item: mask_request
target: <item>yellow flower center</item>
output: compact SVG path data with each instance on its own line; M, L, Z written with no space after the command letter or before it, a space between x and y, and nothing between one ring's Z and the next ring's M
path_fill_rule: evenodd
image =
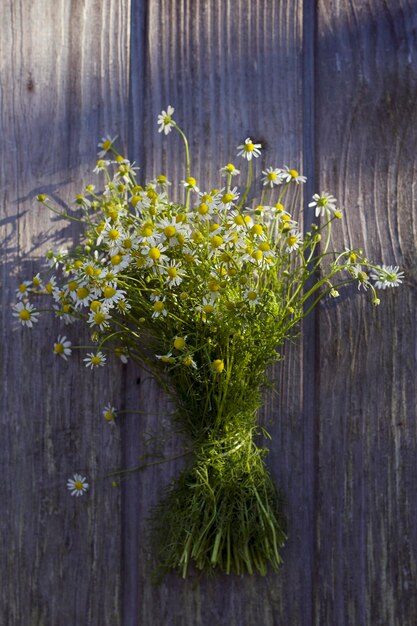
M99 311L95 313L94 318L95 323L98 325L102 324L106 319L106 317L104 313L100 311Z
M259 245L259 249L264 252L270 250L270 246L268 242L261 242Z
M208 213L209 209L207 204L203 203L198 207L198 209L197 210L200 215L205 215Z
M108 151L110 148L112 144L111 140L107 139L102 144L102 148L104 151Z
M160 258L161 254L160 248L154 247L152 248L151 248L148 254L149 258L150 258L154 261L158 260Z
M91 358L91 363L94 365L99 365L102 361L101 357L97 355L96 355ZM81 485L81 483L79 483L77 484Z
M173 237L176 233L176 229L174 226L170 225L170 226L165 227L163 233L164 231L165 236L169 238Z
M241 215L239 214L234 217L234 223L239 226L243 226L245 223L244 217Z
M261 235L263 231L263 228L261 224L254 224L251 229L252 234L257 235Z
M110 422L114 421L114 414L111 410L104 412L104 417L106 421Z
M77 296L79 299L83 299L87 297L89 294L89 290L85 287L81 287L77 289Z
M94 312L97 312L101 307L101 303L97 300L93 300L90 305L90 309Z
M154 311L158 312L162 312L164 309L164 303L160 301L156 301L155 303L154 301L153 307Z
M117 255L112 256L110 260L112 265L115 266L120 264L122 260L122 256L117 254Z
M111 229L108 234L109 239L113 241L117 240L120 235L119 231L116 229Z
M111 287L105 287L103 290L103 295L105 299L109 299L113 297L116 293L116 289Z
M176 337L174 341L174 347L178 350L182 350L185 348L186 342L184 338L182 337Z
M222 198L222 202L223 204L227 204L233 201L234 197L235 196L231 193L225 193Z
M214 306L210 304L205 304L202 308L205 314L210 314L214 312Z
M30 320L31 316L31 315L30 311L26 309L22 309L19 313L19 316L22 321L26 321Z
M149 225L144 225L142 229L142 233L144 237L150 237L153 233L153 228Z
M285 209L284 205L281 203L276 203L275 206L276 211L279 212L283 212Z
M169 267L167 272L170 278L175 278L177 275L177 268L175 267Z
M58 354L60 354L64 353L64 348L63 344L59 342L59 343L54 344L54 352Z
M74 484L74 489L78 491L82 491L83 489L83 485L81 481L76 481ZM93 362L93 359L92 360Z
M215 292L219 291L220 287L220 285L217 281L213 280L210 280L208 283L208 288L211 292Z
M263 256L262 251L260 250L255 250L257 251L253 252L252 257L257 261L258 261L262 260Z
M223 239L222 237L218 235L214 235L211 239L211 242L210 242L213 248L217 248L222 245L224 240Z
M247 295L248 299L252 301L256 300L257 296L257 293L254 291L248 291Z
M297 242L297 237L293 235L291 235L291 236L287 238L287 244L290 246L292 246L296 244Z
M196 179L192 177L187 177L186 180L187 185L192 186L192 187L196 186Z
M299 175L298 171L293 169L291 169L290 171L289 169L289 174L290 174L292 178L297 178Z
M75 281L71 281L68 285L69 290L71 291L75 291L78 287L78 283Z
M268 172L267 177L268 180L271 181L275 181L277 179L277 175L276 172Z
M225 170L230 173L231 173L236 169L234 165L230 163L226 165Z
M123 247L126 249L131 249L132 247L132 240L130 238L126 238L123 242Z
M217 359L213 361L212 365L214 372L218 373L222 373L224 369L224 361L221 359Z
M18 290L21 293L25 293L27 289L27 286L23 283L19 285Z
M189 354L182 359L183 366L184 365L188 367L189 367L193 365L193 360L191 356Z
M53 291L53 285L50 281L49 283L47 283L45 287L45 291L49 294L51 294Z
M251 142L249 142L245 144L244 149L247 152L252 152L255 148L254 144Z

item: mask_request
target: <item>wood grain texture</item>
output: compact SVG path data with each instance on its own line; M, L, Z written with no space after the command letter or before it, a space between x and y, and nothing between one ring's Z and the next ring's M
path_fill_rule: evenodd
M164 172L172 180L179 181L185 177L184 149L180 137L173 132L167 138L157 133L156 116L171 103L175 108L175 118L189 137L193 174L202 188L220 185L219 168L231 161L245 169L236 156L236 146L249 136L264 145L263 157L255 165L257 175L268 165L291 165L302 167L303 126L302 81L302 3L248 1L162 0L147 4L146 67L132 94L133 102L145 91L144 107L141 121L133 122L137 130L131 144L131 152L147 179ZM310 498L312 477L308 450L311 443L303 417L302 349L300 345L285 348L285 363L276 370L275 394L268 397L264 417L274 437L270 446L269 464L278 486L285 492L290 538L284 552L285 564L280 573L263 578L217 575L208 579L195 575L184 581L175 575L168 576L158 588L150 583L149 549L146 539L147 515L172 477L177 474L184 461L151 467L141 473L138 496L141 502L139 529L141 540L138 547L139 605L138 624L244 626L260 623L271 626L279 623L304 626L312 615L311 543L314 530ZM168 411L153 382L149 380L141 386L140 399L151 411ZM152 415L140 420L142 431L165 430L167 421ZM168 456L182 449L180 443L171 439L167 444ZM142 47L132 51L132 59L143 51ZM135 456L140 454L140 442Z
M320 397L319 494L317 528L318 546L318 575L315 596L316 624L413 626L417 621L417 535L415 522L417 511L416 388L416 202L415 198L417 122L416 98L417 92L417 16L415 3L401 0L388 2L319 0L317 52L317 164L321 189L333 191L346 210L337 246L362 246L370 257L391 265L402 265L407 277L400 290L382 293L380 308L372 309L368 295L351 290L349 297L323 304L320 317Z
M92 374L85 369L80 351L67 363L53 356L52 347L59 332L64 332L75 343L88 342L88 335L75 326L62 328L50 315L31 330L19 328L11 314L17 285L42 269L42 258L47 249L69 243L78 232L37 205L34 198L41 191L58 200L70 201L92 177L97 142L106 130L127 137L129 6L126 2L88 2L4 0L1 10L0 63L0 134L3 143L0 160L2 281L1 342L1 499L2 505L0 551L2 582L0 594L0 623L11 626L92 625L121 624L121 567L120 494L99 477L120 464L120 435L111 432L101 416L104 402L118 402L122 385L121 369L114 363L105 371ZM92 486L87 498L71 499L65 482L76 470L87 476Z

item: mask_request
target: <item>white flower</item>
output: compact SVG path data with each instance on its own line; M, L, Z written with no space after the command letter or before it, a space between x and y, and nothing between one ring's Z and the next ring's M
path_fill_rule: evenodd
M283 174L282 169L269 167L261 173L265 176L261 180L263 181L263 185L272 188L276 185L282 184L283 180Z
M101 149L98 155L100 159L105 156L106 153L110 150L111 150L113 144L117 138L117 136L116 136L112 138L108 135L107 135L102 138L100 144L99 142L98 147Z
M283 180L288 183L288 182L305 183L307 179L306 178L306 177L299 174L297 170L291 169L290 169L286 166L285 165L284 170L281 171L281 175Z
M32 328L33 323L38 321L39 312L37 312L32 304L20 302L14 306L14 311L13 316L17 317L21 321L22 325Z
M58 336L57 342L54 344L53 349L54 353L60 356L65 360L67 360L67 357L70 356L72 352L71 347L71 341L67 340L66 336Z
M127 347L119 346L121 347L116 347L114 350L115 355L118 357L123 364L127 364L129 360L129 354L128 349Z
M84 494L88 489L90 485L86 482L86 478L81 476L80 474L74 474L72 478L68 480L67 485L68 490L70 491L72 496L80 496Z
M362 286L365 291L369 288L369 277L367 273L363 270L361 265L359 264L353 266L353 265L348 268L348 270L352 277L358 281L358 288L359 290Z
M247 301L249 305L253 306L259 303L258 293L256 291L249 289L247 289L244 294L244 297Z
M331 195L324 192L320 194L313 194L313 201L309 203L308 207L315 207L315 213L316 217L320 216L324 216L327 210L332 212L336 212L336 206L337 200Z
M384 289L398 286L400 284L403 282L404 274L405 273L401 272L398 266L389 266L383 265L376 270L372 272L371 277L375 281L375 287L378 289Z
M87 358L86 358L82 360L86 363L86 367L91 367L91 369L95 368L96 367L104 366L104 365L106 361L106 356L100 351L99 350L96 354L92 353L87 353Z
M166 364L171 364L175 363L175 357L172 356L172 352L167 353L169 354L163 355L155 355L156 358L162 362Z
M167 315L167 310L166 310L164 302L161 300L155 300L153 304L153 309L152 318L156 318L162 315L166 317Z
M235 176L240 174L240 171L232 164L230 163L220 169L222 176L227 176L232 175L230 176Z
M104 407L102 414L105 420L110 423L114 423L117 413L117 409L110 404L109 404Z
M302 234L299 232L292 230L287 233L286 240L286 251L290 253L298 249L303 242Z
M97 326L102 331L108 328L109 324L108 320L112 318L107 312L107 311L102 309L98 309L98 310L90 312L89 316L87 321L90 326Z
M109 166L111 162L108 160L99 159L96 163L96 165L93 171L93 173L97 174L101 171L104 171Z
M196 179L193 177L187 177L186 180L181 181L184 187L188 190L192 190L197 193L199 193L199 189L198 188Z
M168 267L161 267L161 274L167 274L167 277L165 281L167 285L174 286L178 286L183 280L184 274L181 270L180 265L176 264L175 261L171 261Z
M175 109L169 104L166 111L164 109L158 116L157 122L160 126L158 133L163 131L166 135L171 131L175 124L175 122L171 119Z
M254 157L256 158L260 156L261 152L261 144L254 144L250 138L247 138L243 144L237 147L238 152L238 156L241 156L249 161Z
M29 295L29 291L28 288L31 284L32 286L32 281L23 281L18 287L16 291L16 296L18 300L21 300Z
M117 289L116 285L108 284L101 288L104 302L103 303L105 307L110 308L114 306L117 302L124 298L125 294L124 290Z
M225 193L221 196L221 202L222 208L226 209L226 210L230 208L232 204L235 204L239 198L238 188L234 187L233 189Z

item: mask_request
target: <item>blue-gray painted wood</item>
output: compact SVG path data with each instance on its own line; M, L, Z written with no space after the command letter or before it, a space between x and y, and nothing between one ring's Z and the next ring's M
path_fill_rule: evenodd
M1 559L0 621L10 626L64 624L68 626L225 626L311 626L390 625L413 626L417 622L416 565L417 531L416 391L416 223L415 188L417 15L413 0L321 0L316 3L282 0L184 0L81 2L4 0L2 10L0 46L0 130L3 148L0 159L1 297L1 469ZM146 520L151 507L184 461L155 465L129 477L116 490L97 478L114 469L136 465L146 451L146 434L163 431L166 456L177 456L182 445L169 430L169 406L153 380L133 366L111 366L99 373L85 372L81 353L67 363L55 359L50 348L61 328L56 322L41 322L31 334L16 326L10 308L17 282L39 271L42 254L52 245L67 243L77 231L54 220L32 201L41 190L69 201L92 177L97 142L105 133L118 134L121 148L140 166L144 179L163 172L176 181L184 177L181 141L172 134L165 138L157 133L156 115L169 104L176 106L176 117L189 136L194 175L202 186L219 185L218 168L235 159L235 146L250 135L266 148L256 167L287 164L304 170L311 178L307 191L332 191L347 210L336 239L338 247L362 243L370 257L405 266L407 281L401 290L385 294L377 311L357 291L325 304L305 325L304 341L284 348L285 360L275 371L275 393L268 395L262 416L273 436L268 461L276 482L286 495L289 536L281 572L264 577L167 577L159 587L151 584ZM77 469L88 475L93 487L87 497L75 500L66 492L65 481ZM113 430L99 416L105 402L146 414L125 413Z

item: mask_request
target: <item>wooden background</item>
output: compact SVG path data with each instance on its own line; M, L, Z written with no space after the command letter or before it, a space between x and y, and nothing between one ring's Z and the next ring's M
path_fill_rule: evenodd
M131 0L1 0L0 7L0 56L1 340L0 623L9 626L363 626L413 626L417 623L416 242L417 124L417 2L411 0ZM275 372L277 393L266 399L265 419L273 419L269 463L278 485L284 490L290 534L281 571L263 578L216 575L211 578L168 576L159 587L150 583L145 519L162 488L181 467L181 461L148 467L115 489L102 477L111 470L135 466L145 451L145 434L167 429L169 409L153 381L133 367L113 364L99 372L86 371L78 353L67 363L55 360L50 349L62 327L46 318L31 331L17 326L10 312L17 284L40 270L45 250L67 243L77 231L53 218L33 201L40 191L69 202L92 178L97 142L105 133L118 134L121 147L140 165L145 178L165 171L173 179L183 178L181 143L173 134L164 139L156 130L156 115L170 103L176 107L177 118L189 135L194 176L208 186L217 182L218 168L235 158L235 146L249 135L266 147L256 170L271 165L296 167L309 177L307 193L330 191L346 209L336 246L363 245L369 257L404 267L407 277L403 288L385 293L377 310L355 289L337 300L325 303L305 324L304 340L285 349L285 361ZM64 484L75 470L87 475L93 484L86 498L71 498ZM112 430L99 415L107 401L120 408L147 411L144 415L126 413ZM167 456L178 453L177 440L167 437ZM73 326L65 330L75 343L85 336Z

